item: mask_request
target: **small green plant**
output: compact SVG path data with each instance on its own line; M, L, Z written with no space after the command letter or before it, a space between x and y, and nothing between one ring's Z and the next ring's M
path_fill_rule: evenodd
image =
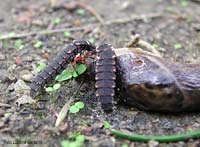
M48 92L54 93L55 92L59 89L61 85L59 84L61 83L57 83L55 84L51 87L47 87L46 90Z
M44 63L39 63L39 65L37 67L37 71L38 73L42 71L46 66L46 64Z
M76 12L77 14L83 16L85 14L85 10L83 9L78 9Z
M182 0L180 3L181 7L187 7L188 5L188 1L184 0Z
M82 102L76 102L75 104L71 106L69 110L70 112L75 114L79 112L80 110L84 108L85 104Z
M13 38L11 37L15 36L15 32L10 32L10 33L3 35L0 36L0 40L3 40L9 38Z
M41 112L38 114L41 119L44 119L46 116L45 112Z
M183 46L179 43L175 43L177 44L174 44L174 48L177 49L181 49L182 47Z
M57 76L55 80L59 82L60 82L72 79L74 77L75 78L82 74L86 71L87 67L85 64L79 64L81 65L77 65L74 70L69 71L71 70L64 70L61 74Z
M95 38L91 37L87 40L89 40L89 42L93 44L95 42Z
M166 10L169 12L174 12L174 8L172 6L168 6L167 8L166 6Z
M58 25L61 23L61 18L59 17L57 17L54 21L55 24Z
M18 38L15 42L15 48L18 50L22 50L24 48L24 44L23 40L19 39Z
M70 37L71 36L71 32L69 31L65 31L64 34L66 37Z
M158 44L154 43L153 46L154 48L158 48L160 46Z
M124 144L120 147L128 147L128 145Z
M64 140L61 142L61 146L64 147L82 147L84 145L85 137L84 135L78 134L80 135L76 135L75 138L70 138L74 140L72 141L68 140Z
M52 102L54 102L56 97L55 96L55 95L57 91L61 86L61 84L59 83L54 84L52 87L47 87L46 90L46 92L50 92L52 95L51 103Z
M84 64L79 64L81 65L76 66L75 70L72 72L75 72L79 75L83 74L86 70L87 68L88 67Z
M43 42L38 40L37 42L36 40L36 43L34 45L35 48L41 48L43 44Z
M68 70L64 70L60 75L56 76L55 80L59 82L65 81L71 79L72 77L72 73Z
M105 129L109 129L110 127L110 123L107 121L104 122L104 127Z

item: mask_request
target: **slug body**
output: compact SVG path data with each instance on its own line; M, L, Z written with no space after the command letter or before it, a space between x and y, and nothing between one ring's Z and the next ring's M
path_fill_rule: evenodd
M136 51L132 51L127 48L123 48L118 50L116 48L115 52L117 56L116 60L117 60L118 81L118 85L120 88L122 94L121 99L127 104L131 106L136 107L143 110L147 110L159 112L178 112L185 111L183 112L196 111L200 111L200 65L184 64L175 63L144 52Z

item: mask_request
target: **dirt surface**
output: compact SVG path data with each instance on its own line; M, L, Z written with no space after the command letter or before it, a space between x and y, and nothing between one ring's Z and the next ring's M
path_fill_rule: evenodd
M80 132L86 136L85 146L92 147L98 146L105 147L120 147L125 144L130 147L139 146L158 146L162 147L167 146L171 147L174 146L180 147L184 146L193 147L200 146L200 139L191 139L185 142L181 141L176 143L160 143L153 141L147 143L133 142L120 139L110 135L109 131L103 128L104 121L110 121L111 128L120 129L135 133L149 135L153 134L158 135L181 133L191 130L195 130L200 129L200 116L198 113L194 114L164 114L152 113L140 111L135 108L129 108L122 104L117 104L117 108L113 114L108 116L101 111L94 95L94 81L84 82L73 101L83 101L86 105L83 110L75 114L69 113L63 123L57 128L55 128L56 114L60 111L62 107L74 93L82 80L62 83L62 86L56 94L56 101L51 100L53 96L45 92L36 102L29 104L18 105L24 102L20 97L16 91L16 82L20 80L25 81L28 85L35 74L37 65L42 62L47 63L68 43L75 39L95 39L95 44L109 43L116 47L121 47L130 39L130 35L136 33L140 34L142 39L149 42L155 46L162 55L166 58L180 62L200 63L200 3L192 1L160 0L114 0L110 1L106 0L87 0L81 1L89 5L103 18L104 25L100 26L99 20L87 10L81 13L80 8L74 8L72 11L68 8L64 8L63 2L57 1L56 6L51 7L50 1L46 0L34 1L36 0L5 0L0 6L0 37L5 34L11 34L9 38L0 40L0 126L0 146L11 146L10 141L18 139L20 141L37 141L35 145L31 144L27 145L19 144L19 146L59 146L63 140L67 140L70 134ZM75 27L82 30L72 31L70 36L64 35L62 28L73 28ZM34 47L38 40L43 42L42 46ZM54 30L50 33L41 33L47 29ZM61 18L61 22L55 22L57 17ZM20 44L15 42L20 39L23 43ZM20 35L15 38L11 36Z

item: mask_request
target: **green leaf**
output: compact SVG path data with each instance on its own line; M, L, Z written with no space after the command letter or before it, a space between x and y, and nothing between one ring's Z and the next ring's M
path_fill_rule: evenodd
M68 147L83 147L83 144L81 142L73 141L72 143L71 141Z
M38 67L37 68L37 72L41 72L46 66L46 64L44 63L39 63Z
M96 40L92 37L91 36L88 40L89 42L93 44L95 41Z
M0 40L3 40L10 37L13 38L11 37L15 36L15 32L10 32L10 33L3 35L0 36Z
M41 41L37 41L34 45L35 48L41 48L43 44L43 42Z
M24 45L23 40L19 39L18 38L15 42L15 46L17 50L20 50L24 48Z
M80 109L84 108L85 104L82 102L76 102L74 105Z
M177 44L174 44L174 48L177 49L181 49L182 47L183 46L179 43L175 43Z
M171 6L169 6L165 9L169 12L173 12L174 10L175 9Z
M110 123L107 121L104 122L104 127L105 129L109 129L110 127Z
M56 83L58 84L54 84L53 87L53 88L55 91L59 89L61 85L60 83Z
M73 77L75 78L79 76L77 72L75 71L73 71L72 74Z
M180 3L181 7L187 7L188 5L188 1L184 0L182 0Z
M158 48L160 46L158 44L154 43L153 46L154 48Z
M47 87L46 90L48 92L53 92L54 91L53 87Z
M68 137L71 139L75 139L77 136L81 135L81 132L76 132L72 134L71 133Z
M80 15L81 15L81 16L85 14L85 10L83 9L79 9L75 12Z
M83 135L79 135L76 137L76 141L79 142L84 142L85 140L85 136Z
M85 64L81 64L77 66L76 67L75 69L78 74L79 75L80 75L84 73L86 71L87 67Z
M79 112L79 108L74 105L72 105L69 110L71 113L75 113Z
M65 31L64 34L65 36L70 37L71 36L71 32L69 31Z
M128 145L124 144L120 147L128 147Z
M55 24L57 25L61 23L61 18L59 17L57 17L54 21Z
M68 140L64 140L61 142L61 146L64 147L69 147L70 142Z
M72 73L70 71L66 70L64 70L61 74L57 76L55 80L60 82L71 79L72 77Z

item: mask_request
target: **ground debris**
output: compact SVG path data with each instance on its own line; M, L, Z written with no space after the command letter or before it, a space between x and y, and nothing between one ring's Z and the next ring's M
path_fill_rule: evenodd
M29 94L30 92L30 87L26 85L26 84L23 80L19 79L18 79L16 83L14 85L14 89L15 93L17 96L23 94Z

